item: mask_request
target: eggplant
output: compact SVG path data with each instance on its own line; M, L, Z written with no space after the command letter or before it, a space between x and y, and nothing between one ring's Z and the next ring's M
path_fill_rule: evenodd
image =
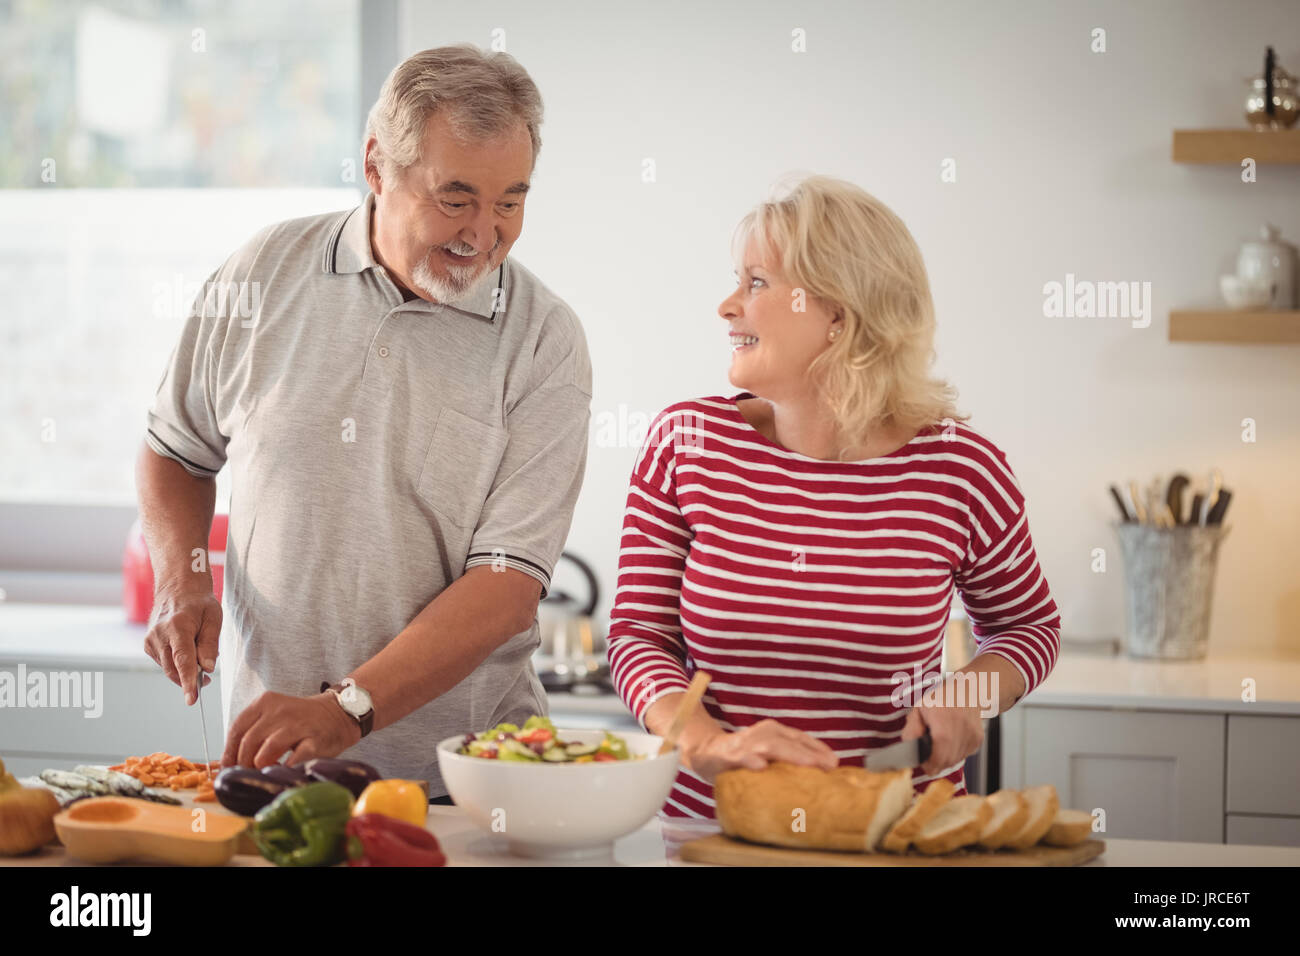
M345 760L334 758L314 758L304 763L303 768L313 780L341 784L353 793L354 798L359 798L361 794L370 783L381 779L381 774L371 765L358 761Z
M289 784L272 778L253 768L243 767L234 767L221 770L214 783L215 796L221 805L236 814L250 817L269 804L282 792L291 788Z
M296 787L315 782L301 766L294 766L276 763L262 769L261 774L271 779L285 784L289 787Z

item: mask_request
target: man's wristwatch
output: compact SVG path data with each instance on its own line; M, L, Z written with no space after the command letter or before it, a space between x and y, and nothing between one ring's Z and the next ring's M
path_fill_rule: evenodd
M352 678L345 678L341 683L332 685L327 681L321 683L321 692L331 692L342 709L359 724L363 738L371 732L373 726L374 712L371 698L368 692L357 685Z

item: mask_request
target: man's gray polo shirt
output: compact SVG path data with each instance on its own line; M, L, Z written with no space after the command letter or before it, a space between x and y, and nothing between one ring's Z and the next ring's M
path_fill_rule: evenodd
M211 276L188 318L148 416L147 443L200 477L230 466L232 474L221 652L225 726L264 689L304 697L341 678L380 651L436 596L470 567L497 562L536 577L546 587L567 535L586 463L592 370L582 328L571 308L510 257L466 299L452 307L404 298L373 256L368 234L373 195L357 209L280 223L261 231ZM546 697L529 659L540 641L536 620L452 689L395 724L372 733L343 756L373 763L386 776L430 780L433 794L443 793L434 747L443 738L546 712Z

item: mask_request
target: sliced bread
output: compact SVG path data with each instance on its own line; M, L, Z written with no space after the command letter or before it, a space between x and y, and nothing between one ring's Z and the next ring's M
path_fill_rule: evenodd
M1042 838L1041 843L1053 846L1071 846L1084 842L1089 839L1092 832L1092 816L1085 811L1060 808L1047 832Z
M903 853L921 830L942 808L951 798L956 786L945 777L932 781L923 793L915 795L909 808L892 826L882 839L878 849L893 853Z
M1019 832L1028 819L1030 813L1029 802L1017 791L1003 789L987 797L993 811L978 841L981 847L991 850L1000 848Z
M943 805L940 811L921 830L912 841L917 850L928 855L936 855L950 852L977 841L993 812L986 797L975 795L966 795L951 799Z
M1020 830L1009 839L1003 846L1008 849L1026 849L1039 842L1051 827L1059 807L1058 795L1053 785L1049 784L1020 791L1029 805L1029 814Z

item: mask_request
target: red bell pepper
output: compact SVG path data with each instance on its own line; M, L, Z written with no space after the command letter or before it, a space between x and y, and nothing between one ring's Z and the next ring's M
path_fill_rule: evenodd
M368 813L351 818L346 827L348 866L419 867L445 866L446 859L434 834L423 828L382 814Z

